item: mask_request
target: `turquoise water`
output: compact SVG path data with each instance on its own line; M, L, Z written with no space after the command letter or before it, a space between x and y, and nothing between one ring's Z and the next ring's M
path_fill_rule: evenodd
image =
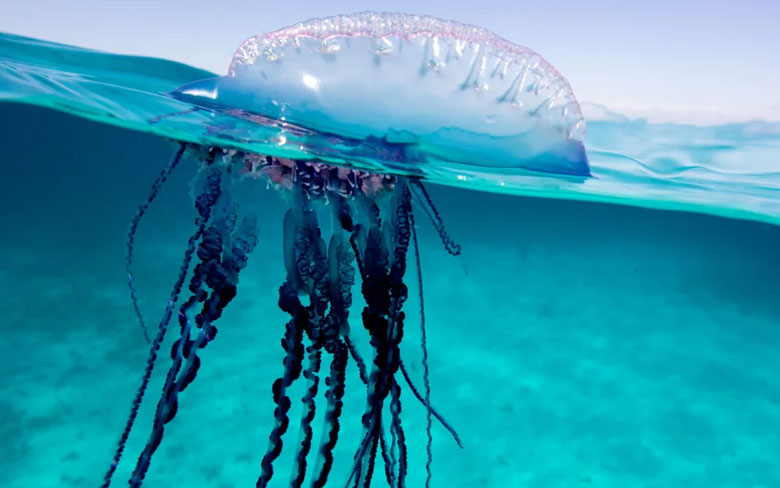
M500 175L486 167L426 167L422 172L438 183L429 187L451 233L464 248L462 261L446 255L428 223L420 223L433 402L461 434L463 451L434 423L433 486L654 487L780 487L780 387L779 272L777 169L780 130L774 124L758 123L702 128L613 119L589 121L587 144L594 177L585 181L525 174ZM0 304L3 339L0 343L0 487L98 486L112 454L148 352L125 290L124 241L129 219L176 146L162 137L205 143L226 143L281 155L295 155L295 148L278 144L279 126L254 126L202 111L157 118L191 108L163 94L177 86L212 74L167 61L115 56L5 35L0 40L0 129L3 151L0 166ZM242 278L239 295L223 316L220 334L204 353L198 380L183 393L180 410L152 464L146 486L251 486L257 477L272 418L271 382L281 373L280 339L285 318L276 306L276 291L284 276L281 253L282 200L272 191L257 193L262 240ZM186 161L162 192L138 234L136 278L142 310L151 318L162 312L193 222L189 184L197 169ZM359 433L364 395L351 368L334 479L345 474ZM411 464L408 487L423 486L425 409L411 398L403 398ZM160 364L114 483L121 486L146 437L165 367ZM409 316L402 354L420 383L415 287L410 285ZM291 458L287 452L272 486L286 486ZM386 161L361 154L356 164L382 168ZM306 141L311 152L325 143L312 135ZM339 146L332 160L349 156Z

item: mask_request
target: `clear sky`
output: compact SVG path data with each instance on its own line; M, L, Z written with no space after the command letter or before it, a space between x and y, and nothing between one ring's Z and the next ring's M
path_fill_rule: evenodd
M642 116L654 121L681 121L704 123L758 119L780 121L780 0L546 0L444 0L440 1L386 0L278 0L271 2L259 0L0 0L0 31L8 32L114 52L157 56L176 60L224 74L234 50L245 38L314 17L369 10L392 11L432 15L486 27L509 40L537 50L569 80L579 100L600 103L629 116Z

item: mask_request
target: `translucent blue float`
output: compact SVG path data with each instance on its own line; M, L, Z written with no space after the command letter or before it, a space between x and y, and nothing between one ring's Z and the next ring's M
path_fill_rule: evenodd
M173 92L176 97L197 104L253 115L260 115L340 137L402 145L416 161L430 157L475 165L523 168L534 171L587 176L589 172L583 143L585 124L577 102L566 80L539 55L530 49L510 43L485 29L432 18L393 14L364 13L355 15L316 19L265 35L249 38L236 50L227 76L190 83Z

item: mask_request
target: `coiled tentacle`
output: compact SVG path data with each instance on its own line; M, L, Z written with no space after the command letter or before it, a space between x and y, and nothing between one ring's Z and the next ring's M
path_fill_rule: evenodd
M286 392L287 388L300 376L304 351L303 344L303 336L307 321L306 311L300 302L295 287L287 280L279 289L279 304L281 309L289 313L293 317L287 323L282 345L286 355L283 361L284 369L283 375L274 382L272 390L274 402L276 406L274 413L276 423L269 437L269 447L261 462L262 469L261 474L256 484L258 488L265 487L273 475L273 462L281 452L283 444L282 437L287 430L289 423L288 412L291 406L291 402Z
M214 209L222 193L222 169L212 164L215 151L209 153L202 191L194 201L198 214L198 230L190 241L175 289L175 295L171 299L166 310L166 320L155 339L142 386L134 402L130 420L119 444L123 447L140 405L140 400L147 385L159 347L188 270L191 257L196 254L199 262L195 267L188 287L192 295L179 308L180 337L173 343L171 350L172 363L167 374L162 395L157 405L151 434L138 459L130 481L132 487L140 486L146 475L153 455L162 440L165 425L174 418L178 410L178 396L194 379L200 366L198 351L214 339L217 331L213 324L221 315L226 305L235 297L239 271L247 265L247 256L257 243L255 218L245 218L238 230L234 232L236 219L235 206L227 206L222 214L215 214ZM108 486L111 478L108 474L104 486ZM194 315L195 307L202 308Z
M297 488L301 486L305 477L307 465L307 457L311 448L313 431L311 425L315 415L314 397L316 396L319 379L317 375L320 366L322 345L326 342L338 337L338 326L325 315L331 299L330 267L328 263L328 255L314 211L309 205L304 205L304 228L311 246L309 255L312 261L309 266L308 294L311 302L306 311L310 321L305 332L312 343L307 349L309 365L303 375L309 380L309 387L303 399L304 407L300 424L301 436L293 470L292 487Z
M451 255L456 256L461 253L461 246L452 239L447 232L442 219L430 196L420 180L411 180L412 187L415 188L415 196L425 212L431 221L447 251Z
M197 231L188 239L188 244L179 274L170 296L162 319L158 327L158 331L152 343L141 383L133 400L130 413L121 436L113 459L108 471L104 476L102 488L108 488L114 473L123 453L128 438L133 426L146 390L148 386L161 344L163 340L174 309L174 305L178 299L197 242L204 229L205 224L199 223Z
M390 394L391 398L390 409L392 418L391 423L391 431L395 439L395 443L398 449L398 469L397 484L398 488L404 488L407 471L408 462L405 435L401 421L401 415L400 388L397 382L393 378Z
M358 367L360 379L364 384L368 385L368 379L366 367L365 362L352 341L348 335L344 339L345 342L351 355L355 361Z
M302 305L298 296L298 291L308 291L308 284L311 279L311 266L313 247L318 247L318 243L313 242L310 226L311 221L303 207L303 194L296 193L296 207L287 211L284 220L284 242L285 264L287 271L287 279L280 289L279 307L293 317L287 324L282 345L286 353L283 363L284 367L284 374L273 383L273 396L276 407L274 413L276 423L269 438L269 447L261 462L261 473L256 484L258 488L267 486L274 473L273 463L281 453L283 446L283 436L289 427L289 419L287 415L291 406L291 402L286 391L301 374L304 351L303 338L305 333L311 334L309 310ZM304 427L306 415L304 411Z
M368 486L373 475L374 461L382 426L382 407L394 384L394 376L398 369L400 360L399 345L403 336L404 313L401 308L407 297L407 290L403 280L406 267L406 255L410 241L409 214L411 207L409 191L405 184L394 195L390 226L387 232L380 231L377 217L368 233L365 249L362 254L365 277L362 288L366 306L363 311L363 323L370 334L375 357L369 381L367 405L363 418L364 434L355 456L355 463L347 485L354 479L356 486ZM385 235L392 237L393 252L390 256L385 243ZM399 445L404 440L398 429L394 429L400 451L405 451L405 446ZM402 484L405 470L400 468L395 482ZM396 424L401 420L393 418Z
M355 455L355 463L350 478L355 478L355 486L361 486L365 484L361 475L370 481L370 473L373 468L373 454L376 450L376 443L381 425L381 406L384 396L381 373L387 361L387 316L389 305L388 255L384 242L384 236L376 224L369 229L364 252L362 252L364 277L361 287L366 304L362 314L364 326L371 336L371 344L374 349L375 357L369 379L367 405L362 421L364 428L363 438Z
M303 400L304 408L300 424L301 433L303 437L299 444L299 449L295 459L295 464L293 470L293 478L291 484L292 487L297 488L301 486L304 480L307 466L307 457L311 447L313 432L311 424L315 416L315 398L317 394L319 379L317 375L319 371L321 362L321 349L314 346L308 346L306 349L308 356L308 365L306 369L303 373L305 378L309 381L309 386Z
M241 155L242 171L252 171L251 176L267 175L277 188L289 191L291 206L284 219L284 262L287 276L279 291L279 307L290 315L281 344L284 350L283 373L272 385L275 424L269 436L268 448L262 459L257 487L266 487L274 474L274 465L283 448L283 437L289 427L290 387L302 374L307 381L290 486L301 487L308 473L313 487L324 487L333 466L333 452L339 436L347 361L352 354L366 388L366 406L362 417L363 435L356 451L348 486L368 488L373 478L377 452L381 449L387 483L394 488L405 487L408 465L406 437L402 423L401 386L397 376L399 368L414 396L425 406L427 443L426 488L431 481L432 419L437 418L461 446L458 435L431 405L420 256L411 201L413 195L431 220L450 254L460 254L460 247L448 236L440 215L419 180L409 180L328 166L322 163ZM218 333L214 324L235 295L239 272L247 265L247 257L257 243L255 220L247 217L239 223L237 209L222 190L221 175L233 173L232 160L237 152L225 151L224 165L207 165L203 190L195 200L198 230L189 243L182 272L167 311L166 328L193 257L198 256L189 285L191 295L179 308L180 337L171 346L171 364L155 414L152 432L137 463L129 484L140 486L163 436L165 425L177 415L179 394L196 378L201 363L200 352ZM414 243L421 316L424 395L414 386L399 355L405 320L403 308L409 292L404 282L408 250ZM369 371L350 337L349 317L355 274L361 275L361 290L365 304L361 316L373 353ZM315 463L309 463L323 349L331 358L326 384L322 434ZM133 422L151 371L149 367L104 486L108 486ZM313 206L319 201L332 206L332 233L329 241L324 241L318 220L322 208ZM140 207L128 239L128 257L131 253L136 224L171 171L167 171L154 183L151 197ZM127 273L138 319L143 323L132 282L132 273ZM161 338L155 338L150 363L155 359ZM209 152L209 164L214 160L215 150Z
M333 465L333 450L337 442L340 428L339 418L342 412L343 404L342 400L345 388L345 375L348 356L347 348L342 341L337 341L332 352L333 357L330 368L330 373L326 380L327 390L325 396L327 401L327 405L324 417L323 443L320 448L318 464L314 472L312 488L323 488Z
M166 334L175 305L178 299L197 245L204 231L210 216L211 207L198 207L198 216L195 221L196 227L195 233L190 236L181 266L161 320L158 326L158 331L151 345L141 383L133 400L130 412L116 449L112 462L104 477L101 488L107 488L110 484L114 473L123 454L126 443L135 421L141 404L149 383L159 351L160 346ZM207 163L213 162L213 153L210 153ZM204 192L210 191L207 187Z
M351 288L354 284L355 272L352 262L352 254L340 230L336 229L329 243L328 250L330 309L326 318L327 327L320 336L325 349L332 357L330 374L326 380L328 388L326 392L327 408L324 416L323 435L313 478L312 487L324 486L332 466L333 458L332 452L337 441L340 427L339 420L342 409L342 399L344 391L345 371L348 358L347 346L340 336L346 337L348 333L347 319L352 301ZM339 196L334 196L335 200L336 217L342 229L349 232L352 228L352 219L344 199Z
M162 440L165 425L174 418L178 410L178 395L194 380L200 365L198 350L206 346L215 336L217 331L212 322L220 318L225 307L235 297L239 271L246 265L246 253L251 251L257 241L254 219L246 219L238 233L231 235L236 220L229 210L204 231L197 252L200 262L195 268L189 287L192 295L179 309L180 337L171 347L172 364L167 375L162 396L157 406L151 435L138 460L130 482L131 486L140 486L147 472L153 455ZM196 206L201 217L207 220L212 216L212 210L222 193L220 168L210 167L207 172L203 191L196 200ZM244 244L231 248L226 245L233 240ZM201 311L193 317L191 312L201 303ZM190 337L194 330L198 331L194 340Z
M395 472L397 463L393 451L395 444L395 438L391 441L392 447L388 445L384 433L384 427L380 427L379 432L379 442L380 450L383 460L385 471L385 477L389 487L395 487Z
M424 403L426 407L426 480L425 484L426 488L430 486L431 477L432 451L432 435L431 431L432 423L432 413L430 397L431 392L429 379L427 337L425 323L424 299L422 274L418 242L414 217L413 212L409 211L409 216L416 266L420 312L421 347L423 371L423 383L425 391ZM408 378L404 369L404 376Z

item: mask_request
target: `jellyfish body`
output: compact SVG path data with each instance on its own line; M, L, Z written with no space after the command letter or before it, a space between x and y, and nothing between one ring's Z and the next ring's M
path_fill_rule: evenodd
M341 423L353 419L341 419L346 373L350 359L357 365L366 393L361 437L356 444L349 477L337 484L358 487L370 486L380 454L388 486L404 487L409 464L402 418L401 391L407 387L427 410L427 487L430 481L432 418L440 422L462 448L458 435L431 404L425 341L422 281L413 207L427 214L450 255L461 253L418 177L375 173L313 160L295 160L225 148L181 146L132 221L127 248L130 291L141 326L146 326L137 304L130 266L135 229L163 182L183 157L200 159L202 165L194 183L196 219L173 289L153 340L144 375L103 487L109 486L140 407L171 319L178 323L178 336L171 347L169 367L148 440L137 459L129 485L140 486L188 385L196 379L205 347L217 336L216 323L238 292L239 277L258 241L257 217L242 214L231 193L237 185L259 180L278 191L288 205L283 220L283 265L287 275L278 292L278 307L289 316L282 337L282 370L270 389L274 403L273 424L259 466L258 488L270 483L290 425L290 387L299 380L306 383L290 486L324 487L329 481ZM584 125L567 82L535 52L511 44L482 29L430 18L387 14L360 14L313 21L246 41L235 54L228 76L193 83L179 89L175 95L205 105L290 121L310 129L355 138L381 138L388 144L413 145L419 153L472 163L481 151L503 159L499 164L550 173L588 175L588 166L581 140ZM411 247L415 254L423 341L424 395L412 384L401 357L407 301L407 256ZM366 362L350 338L359 319L372 349ZM350 315L355 288L366 303L359 316ZM313 445L313 424L321 416L321 443Z
M217 107L238 109L305 126L310 129L361 139L378 138L391 143L411 144L424 156L464 163L523 168L535 171L585 176L590 173L582 141L586 125L567 81L536 52L509 42L484 29L434 18L394 14L365 13L310 21L245 41L236 51L227 76L195 82L179 88L173 95L189 101Z

